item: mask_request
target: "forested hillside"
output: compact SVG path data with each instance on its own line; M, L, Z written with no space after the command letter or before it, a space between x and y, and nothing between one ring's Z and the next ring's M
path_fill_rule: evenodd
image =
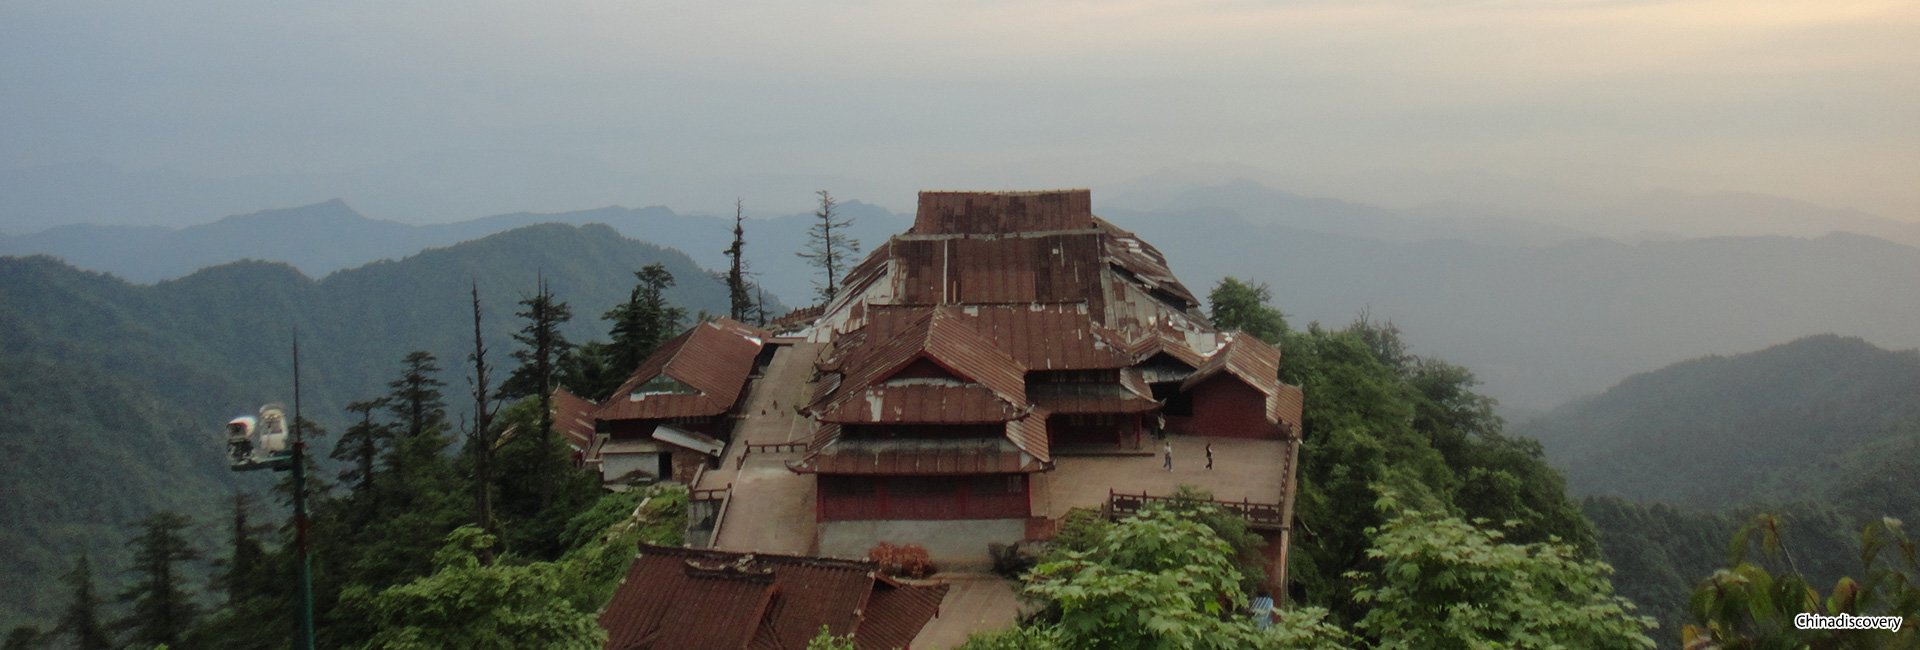
M305 415L337 435L348 421L347 402L386 393L408 351L427 350L439 357L452 393L463 389L461 361L472 346L468 287L479 284L487 343L505 363L519 298L533 294L539 277L576 312L564 331L574 342L608 338L602 313L629 298L641 267L661 263L676 281L665 297L688 312L727 312L725 287L683 254L622 237L606 226L545 225L528 227L394 261L339 272L315 281L280 263L237 262L146 287L42 258L0 258L0 410L0 494L0 519L9 523L0 534L0 574L9 588L0 597L0 627L29 615L44 621L56 604L57 578L80 552L90 552L101 576L119 576L130 523L161 508L180 509L201 523L196 538L217 539L222 506L235 488L258 489L264 476L235 477L224 466L218 430L225 421L269 401L291 401L290 345L297 326L303 355ZM466 407L452 398L455 422Z
M1728 561L1720 542L1756 515L1775 514L1783 523L1783 541L1800 572L1821 587L1858 571L1859 530L1883 517L1920 521L1920 494L1913 489L1920 462L1920 352L1883 350L1856 338L1815 336L1740 356L1699 358L1633 377L1601 395L1569 405L1518 429L1544 442L1549 459L1566 472L1571 492L1586 496L1582 509L1596 526L1605 558L1616 567L1615 585L1671 627L1683 620L1685 600L1701 577Z
M1912 440L1920 415L1920 351L1887 352L1862 340L1829 335L1805 338L1749 354L1692 360L1629 378L1601 395L1568 405L1522 427L1521 432L1542 441L1552 462L1566 470L1570 489L1577 494L1607 494L1696 508L1714 509L1754 502L1823 496L1837 487L1836 478L1862 473L1865 462L1894 455L1876 448Z

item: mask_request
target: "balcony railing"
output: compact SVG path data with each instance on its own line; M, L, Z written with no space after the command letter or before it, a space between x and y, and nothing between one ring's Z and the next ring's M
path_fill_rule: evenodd
M1105 513L1110 519L1136 513L1153 503L1180 505L1196 503L1210 505L1241 516L1253 529L1279 531L1287 528L1282 505L1277 503L1262 503L1244 499L1240 502L1150 495L1143 491L1137 494L1116 491L1110 488Z

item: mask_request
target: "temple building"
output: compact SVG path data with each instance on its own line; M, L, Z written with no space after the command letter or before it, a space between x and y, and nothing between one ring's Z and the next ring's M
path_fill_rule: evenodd
M987 543L1046 537L1069 509L1093 508L1117 515L1170 496L1179 485L1200 486L1265 534L1283 582L1303 405L1302 390L1279 381L1281 350L1252 336L1216 329L1204 315L1199 299L1175 277L1160 252L1137 236L1093 215L1088 190L1032 192L922 192L912 228L877 246L848 273L833 300L764 330L723 319L697 326L655 353L603 404L573 399L556 408L556 421L593 422L592 439L575 445L607 481L679 480L718 500L714 547L857 558L876 542L923 544L939 562L984 561Z

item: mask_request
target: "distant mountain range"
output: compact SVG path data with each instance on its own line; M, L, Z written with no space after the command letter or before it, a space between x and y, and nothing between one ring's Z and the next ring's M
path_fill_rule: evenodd
M1269 283L1276 303L1297 327L1312 321L1343 325L1362 312L1403 325L1417 350L1468 366L1486 383L1486 391L1512 406L1541 410L1602 389L1633 373L1680 359L1753 349L1813 334L1846 332L1889 347L1920 347L1920 255L1920 250L1861 235L1833 234L1818 238L1736 237L1628 244L1602 239L1582 239L1546 246L1497 246L1450 240L1399 243L1253 223L1227 210L1198 210L1177 214L1138 214L1110 210L1103 216L1137 232L1164 251L1178 275L1202 293L1218 277L1230 275Z
M219 429L226 419L270 401L291 402L289 346L298 327L303 355L305 415L337 434L344 428L346 402L382 395L409 350L429 350L438 356L451 412L466 411L464 355L471 350L469 282L479 283L486 336L496 367L510 368L515 304L542 276L576 314L566 333L576 342L607 336L600 314L629 295L635 269L662 262L677 279L667 298L691 312L725 312L725 288L683 254L619 236L608 226L539 225L310 279L285 263L252 261L228 263L155 285L138 285L43 257L0 258L0 411L0 519L0 584L0 629L23 619L51 620L61 599L55 578L82 552L90 553L101 578L118 585L128 522L161 508L178 508L199 518L202 539L219 539L223 495L243 484L258 487L261 476L236 477L223 466ZM313 445L323 457L335 443L324 438Z
M1847 213L1824 220L1818 208L1765 197L1679 195L1648 200L1615 223L1587 216L1590 230L1489 210L1434 206L1428 212L1395 210L1293 194L1244 181L1210 186L1185 186L1130 201L1150 208L1103 207L1098 213L1161 247L1180 276L1200 294L1226 274L1267 282L1295 325L1344 323L1362 312L1403 324L1420 350L1473 368L1512 413L1542 412L1576 396L1593 394L1638 370L1705 354L1738 352L1812 334L1844 332L1895 348L1920 345L1920 267L1920 249L1870 237L1825 233ZM204 266L248 258L286 261L313 275L534 223L608 223L622 234L684 252L703 269L723 268L730 218L677 214L666 208L609 208L552 214L515 213L446 224L419 226L369 219L336 202L257 213L178 230L116 226L73 226L0 239L0 254L47 253L144 283L182 275ZM805 214L748 220L746 257L767 292L790 303L810 302L816 273L796 257L813 217ZM1759 236L1692 238L1649 235L1631 243L1590 234L1602 226L1623 237L1661 223L1673 230L1736 228L1738 205L1771 216L1748 225L1758 230L1795 228L1807 237ZM849 200L841 213L854 219L852 234L869 248L908 227L911 217ZM1902 222L1859 216L1854 225L1900 236ZM1694 205L1698 219L1664 218L1678 209L1660 205Z
M1566 475L1570 494L1586 496L1581 508L1595 524L1605 559L1615 567L1614 585L1670 630L1690 620L1685 606L1698 580L1727 564L1726 541L1756 513L1777 516L1796 567L1815 585L1830 585L1842 575L1860 576L1858 531L1867 522L1889 516L1909 522L1920 520L1920 495L1912 488L1920 463L1920 350L1887 351L1859 339L1827 335L1810 337L1751 353L1695 359L1630 377L1599 396L1572 403L1513 430L1542 441L1549 461ZM1678 635L1667 635L1661 647L1677 647Z
M1905 494L1906 503L1883 503L1872 483L1913 478L1920 465L1920 393L1920 350L1887 351L1857 338L1816 336L1746 354L1700 358L1631 377L1600 395L1571 403L1516 429L1543 442L1549 460L1567 474L1569 492L1576 495L1615 495L1634 500L1716 510L1762 502L1815 501L1840 506L1863 505L1874 514L1920 517L1920 497L1909 485L1890 484L1892 494ZM1885 464L1898 459L1901 471Z
M244 259L283 261L314 277L379 260L403 257L430 247L449 245L536 223L607 224L626 235L686 252L703 268L723 269L732 227L731 218L679 215L662 206L634 209L615 207L553 214L513 213L443 224L415 225L366 218L338 199L317 204L228 217L212 223L177 229L147 226L67 225L28 235L0 236L0 255L49 254L83 268L111 273L142 284L180 277L206 267ZM803 301L811 290L810 274L795 254L804 243L810 214L748 221L748 264L768 270L758 279L773 295L793 301ZM852 233L860 241L879 242L905 226L906 219L854 200L840 205L841 213L856 220Z

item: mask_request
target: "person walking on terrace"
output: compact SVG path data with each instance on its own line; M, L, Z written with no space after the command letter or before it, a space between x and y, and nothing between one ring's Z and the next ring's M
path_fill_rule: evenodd
M1213 448L1211 442L1208 442L1205 447L1205 451L1206 469L1210 471L1214 468L1214 457Z
M1168 440L1163 447L1164 455L1164 463L1163 465L1165 470L1171 472L1173 468L1173 448L1170 440Z

